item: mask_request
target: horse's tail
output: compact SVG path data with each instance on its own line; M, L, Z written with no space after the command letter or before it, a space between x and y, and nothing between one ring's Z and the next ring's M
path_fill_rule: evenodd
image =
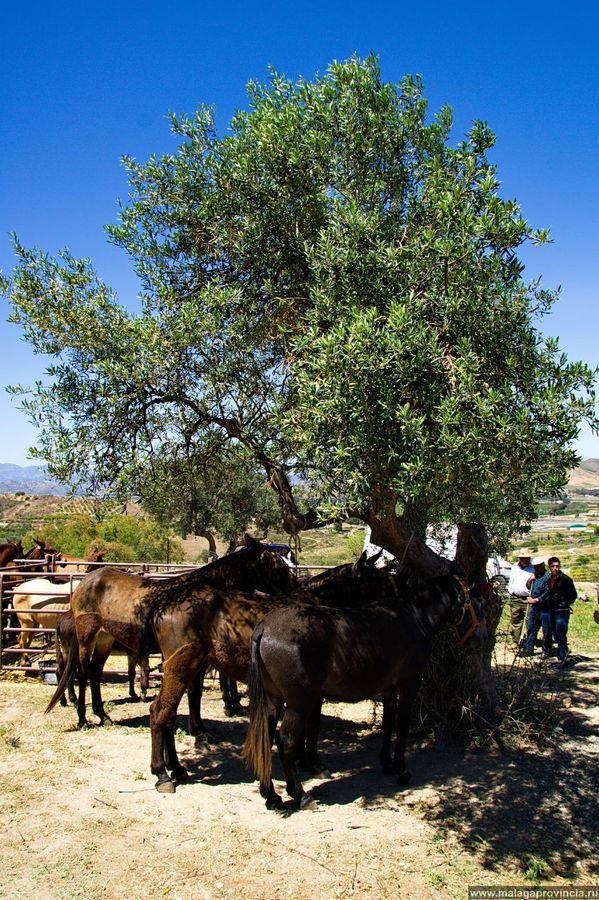
M272 770L271 740L268 723L266 696L262 679L259 660L260 648L263 628L261 622L254 631L251 640L251 660L248 672L249 718L249 726L242 754L246 761L246 766L253 768L262 786L271 783Z
M61 675L55 692L46 708L45 713L49 713L64 695L70 682L74 679L76 672L79 659L79 646L76 631L73 636L66 665Z

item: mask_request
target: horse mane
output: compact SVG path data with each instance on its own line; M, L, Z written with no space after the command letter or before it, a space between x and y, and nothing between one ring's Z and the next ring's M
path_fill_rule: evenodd
M338 577L326 580L313 586L309 584L302 586L307 594L314 596L319 605L335 607L353 608L377 604L392 607L405 603L409 596L405 578L370 566L359 574L352 574L351 572L339 573Z
M151 623L160 619L174 606L186 601L194 604L197 589L202 587L220 590L237 590L250 593L257 588L271 587L268 577L264 571L257 571L257 565L267 552L270 564L276 566L279 562L283 574L291 573L287 566L276 559L266 545L246 534L244 547L209 563L199 569L154 583L149 590L149 600L143 616L140 638L140 648L142 653L146 650L151 634ZM273 584L273 594L278 592Z

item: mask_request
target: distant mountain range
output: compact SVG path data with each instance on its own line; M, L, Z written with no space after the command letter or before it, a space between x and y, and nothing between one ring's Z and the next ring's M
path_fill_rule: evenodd
M69 493L69 488L50 478L44 467L32 466L21 467L17 465L0 463L0 493L13 493L22 492L27 494L65 496Z
M0 463L0 494L21 492L34 495L44 495L65 496L69 494L69 488L50 478L43 467L35 466L22 467L17 465ZM573 488L584 488L599 489L599 459L587 459L582 462L578 468L570 472L569 485Z

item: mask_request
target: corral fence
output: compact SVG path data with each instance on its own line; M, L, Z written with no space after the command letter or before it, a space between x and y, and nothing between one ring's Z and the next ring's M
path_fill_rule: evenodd
M49 579L47 591L35 590L35 598L57 598L56 585L51 579L62 585L68 584L69 589L64 596L65 603L86 573L90 561L82 560L72 560L66 563L71 572L57 567L54 557L46 556L44 560L35 561L23 559L14 561L14 565L0 569L0 594L2 602L0 637L0 671L42 676L46 682L56 683L56 628L44 626L44 618L50 621L68 611L52 604L31 610L39 624L34 627L22 625L13 606L13 598L18 587L18 594L26 593L27 582L40 578ZM108 566L152 580L158 580L201 569L202 565L148 562L140 563L106 563L92 563L95 569ZM128 668L114 667L123 654L113 653L105 670L104 675L127 677ZM327 566L293 566L298 577L333 567ZM151 675L161 678L161 656L150 657ZM27 648L21 649L20 638L22 634L31 634L32 640ZM28 616L30 610L24 608L18 611Z

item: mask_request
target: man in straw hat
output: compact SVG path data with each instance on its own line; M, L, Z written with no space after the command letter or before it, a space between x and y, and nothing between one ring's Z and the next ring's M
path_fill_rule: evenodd
M511 570L508 588L510 599L511 627L512 649L518 650L523 627L528 610L529 587L528 583L534 571L531 561L531 551L527 548L523 548L518 551L518 562L513 565Z

